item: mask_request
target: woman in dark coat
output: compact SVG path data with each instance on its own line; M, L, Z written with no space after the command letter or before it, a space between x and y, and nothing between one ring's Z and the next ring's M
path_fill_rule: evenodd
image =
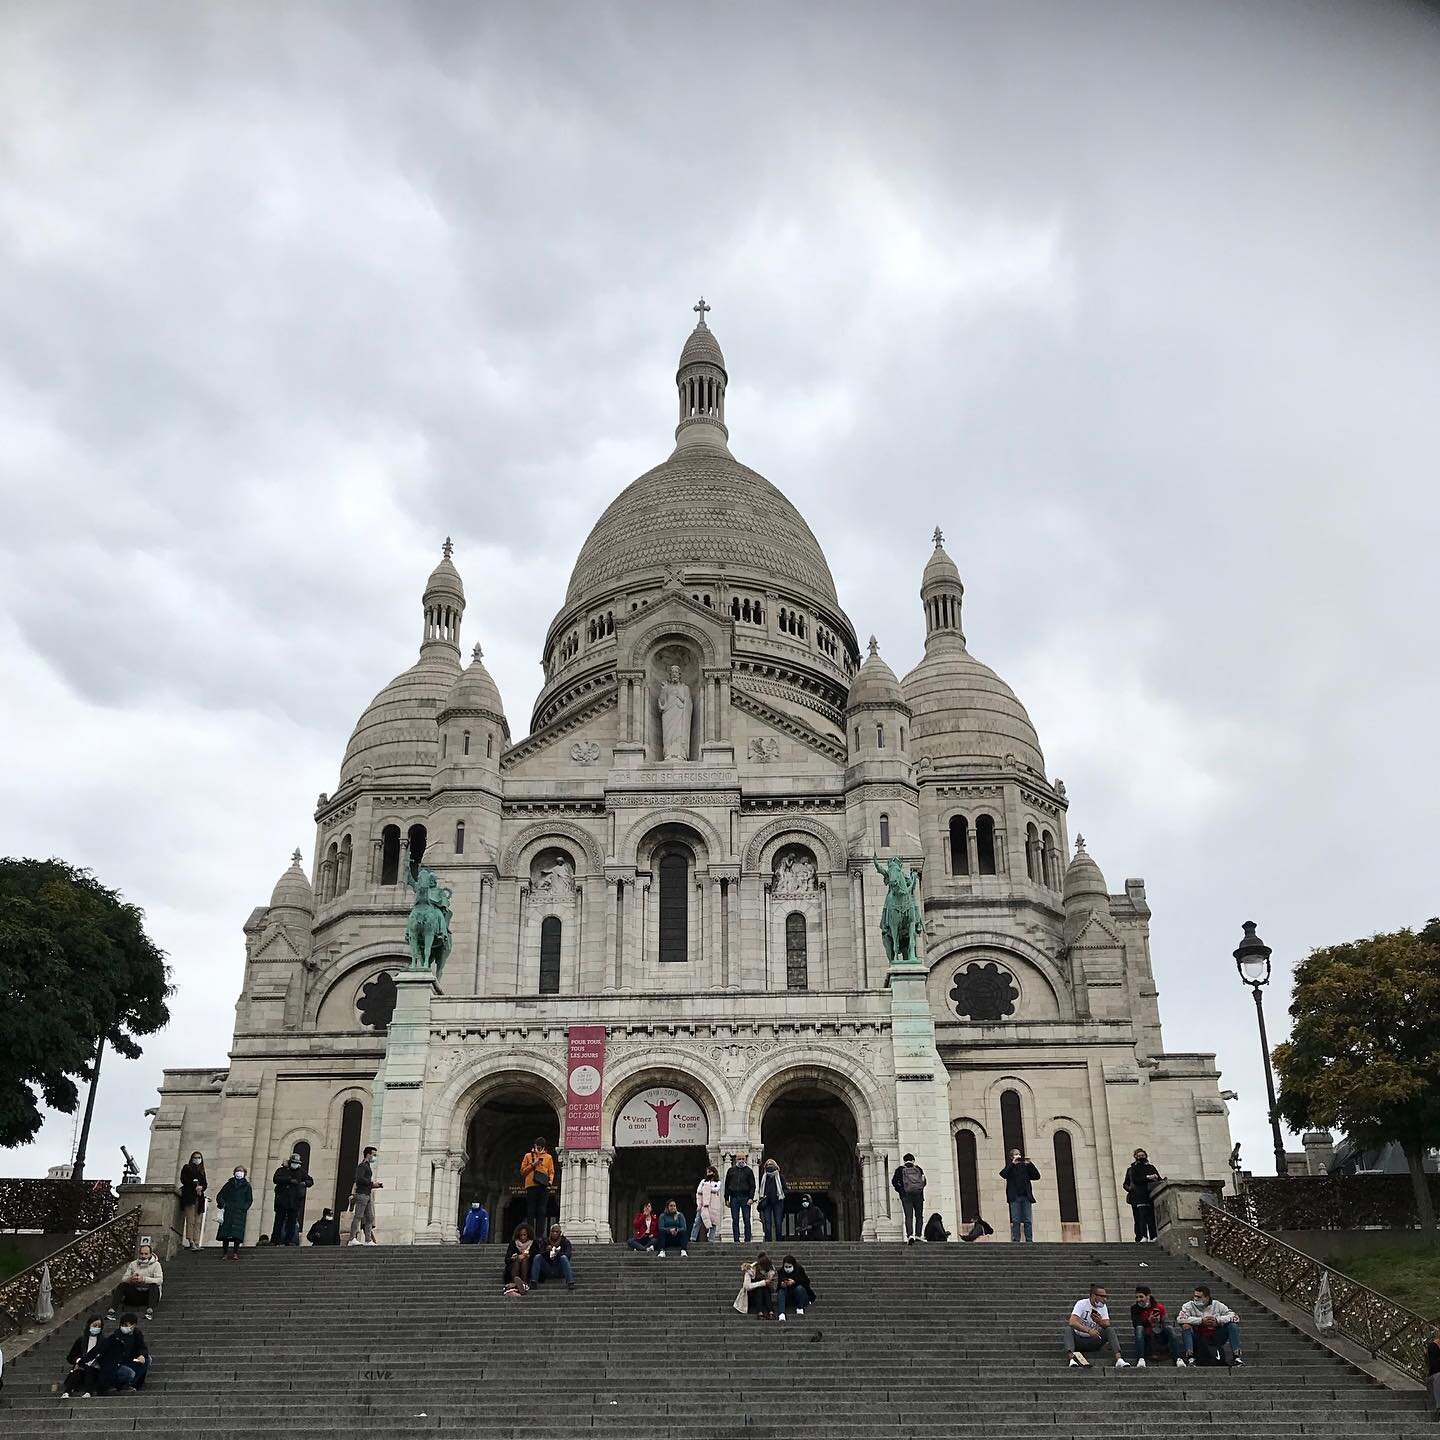
M796 1314L803 1315L807 1306L813 1305L816 1297L815 1288L804 1266L792 1255L787 1254L783 1257L778 1275L778 1283L776 1297L779 1321L786 1318L787 1303Z
M238 1261L240 1248L243 1244L248 1213L253 1203L253 1191L244 1168L237 1166L231 1179L227 1180L217 1196L217 1202L222 1211L222 1218L217 1235L222 1243L222 1259L229 1258Z
M202 1241L202 1224L205 1211L208 1186L202 1153L196 1151L182 1168L179 1181L180 1203L183 1219L184 1244L186 1248L200 1249Z
M99 1315L92 1315L87 1320L84 1327L68 1352L67 1359L69 1369L59 1388L62 1396L89 1395L97 1388L99 1360L103 1343L103 1321Z

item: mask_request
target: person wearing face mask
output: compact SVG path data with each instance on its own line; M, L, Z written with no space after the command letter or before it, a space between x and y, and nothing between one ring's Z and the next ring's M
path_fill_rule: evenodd
M1022 1237L1027 1244L1033 1242L1032 1216L1034 1200L1033 1181L1040 1178L1040 1173L1031 1161L1017 1148L1011 1148L1008 1164L999 1173L1006 1182L1006 1197L1010 1215L1012 1242L1019 1242Z
M722 1189L717 1170L714 1166L708 1168L697 1186L695 1193L696 1211L690 1234L690 1240L695 1242L703 1229L709 1242L716 1242L720 1223L724 1212Z
M222 1260L238 1261L240 1248L244 1242L248 1213L253 1203L253 1192L245 1167L236 1167L231 1178L225 1182L217 1196L217 1203L223 1215L216 1235L222 1245Z
M339 1225L333 1211L327 1207L322 1212L322 1217L309 1228L306 1237L311 1246L339 1246Z
M384 1188L382 1183L374 1178L374 1165L378 1158L377 1147L365 1147L356 1170L353 1189L352 1217L349 1229L349 1244L375 1244L374 1229L374 1190ZM363 1239L356 1238L363 1228Z
M179 1195L183 1224L183 1242L186 1248L199 1249L202 1243L202 1224L206 1207L207 1181L202 1153L196 1150L181 1170L179 1181Z
M808 1193L802 1193L800 1200L800 1207L795 1218L796 1238L818 1240L824 1238L824 1217L813 1201L813 1197Z
M300 1246L300 1226L306 1192L314 1183L305 1168L301 1155L297 1152L291 1155L287 1163L276 1170L272 1179L275 1195L275 1216L271 1236L271 1245Z
M97 1389L102 1396L118 1390L122 1393L132 1393L143 1388L150 1364L149 1350L135 1314L127 1313L121 1316L119 1326L101 1344L97 1365Z
M773 1244L780 1239L783 1225L786 1188L776 1160L771 1157L766 1159L760 1180L759 1191L759 1204L765 1240Z
M114 1321L118 1306L145 1306L146 1319L153 1318L154 1307L159 1303L163 1284L163 1268L148 1244L141 1244L138 1253L115 1292L115 1297L107 1317Z
M67 1356L68 1372L56 1388L62 1397L89 1397L98 1384L99 1361L103 1342L103 1323L100 1316L94 1315L88 1318L79 1336L72 1345Z
M1133 1163L1128 1167L1123 1180L1123 1187L1127 1202L1131 1206L1136 1243L1147 1243L1156 1239L1155 1211L1151 1186L1165 1179L1150 1161L1144 1148L1137 1148L1133 1153Z
M813 1304L815 1299L815 1288L803 1265L798 1262L793 1255L785 1255L782 1260L776 1293L776 1303L779 1321L786 1321L787 1306L793 1308L795 1314L803 1316L807 1307Z

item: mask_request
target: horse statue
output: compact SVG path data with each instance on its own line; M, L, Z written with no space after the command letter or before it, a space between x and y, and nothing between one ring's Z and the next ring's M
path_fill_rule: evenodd
M450 909L451 890L441 886L435 874L426 867L413 863L406 866L405 884L415 892L415 898L407 921L406 936L411 956L411 971L427 971L433 968L437 982L441 978L445 962L451 952Z
M892 964L918 964L917 942L924 927L915 893L919 877L913 870L907 874L898 858L892 857L882 865L877 856L871 856L875 867L885 880L887 894L881 918L881 931L888 962Z

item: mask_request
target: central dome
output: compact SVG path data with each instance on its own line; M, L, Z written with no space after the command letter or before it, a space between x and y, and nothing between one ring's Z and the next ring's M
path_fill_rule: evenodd
M672 568L754 575L789 584L830 605L838 606L834 581L821 548L802 516L772 483L734 459L723 444L693 443L681 446L668 459L629 484L602 514L582 547L567 589L566 608L621 587L625 582Z

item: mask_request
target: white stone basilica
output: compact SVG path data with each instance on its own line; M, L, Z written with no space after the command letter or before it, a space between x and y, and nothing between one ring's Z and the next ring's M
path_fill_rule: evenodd
M544 645L544 680L526 738L513 741L500 695L479 654L462 661L463 586L449 546L424 587L420 655L362 713L343 755L337 791L319 798L311 875L299 856L245 925L246 965L228 1066L167 1071L152 1129L147 1181L167 1185L196 1148L217 1176L244 1162L258 1182L250 1239L271 1224L270 1171L299 1147L316 1180L309 1205L344 1204L361 1144L379 1145L378 1229L387 1243L453 1242L460 1209L478 1197L504 1230L520 1209L518 1158L537 1133L560 1150L554 1208L576 1238L621 1238L643 1198L690 1200L704 1164L774 1154L794 1196L809 1191L834 1238L897 1238L901 1212L888 1180L902 1153L913 1150L930 1177L926 1209L1005 1226L1002 1150L1016 1142L1038 1166L1036 1238L1113 1240L1130 1234L1119 1180L1137 1143L1173 1178L1224 1180L1231 1140L1212 1055L1164 1052L1142 880L1113 895L1079 839L1071 855L1064 784L1048 778L1038 736L1013 691L966 647L961 576L937 534L919 581L925 656L899 681L871 640L864 658L821 548L801 515L770 482L732 457L725 420L727 367L702 305L678 364L679 421L673 453L620 492L587 537ZM419 855L451 892L453 950L440 978L408 969L406 871ZM885 887L872 856L897 856L919 873L924 923L920 966L888 966L879 925Z

